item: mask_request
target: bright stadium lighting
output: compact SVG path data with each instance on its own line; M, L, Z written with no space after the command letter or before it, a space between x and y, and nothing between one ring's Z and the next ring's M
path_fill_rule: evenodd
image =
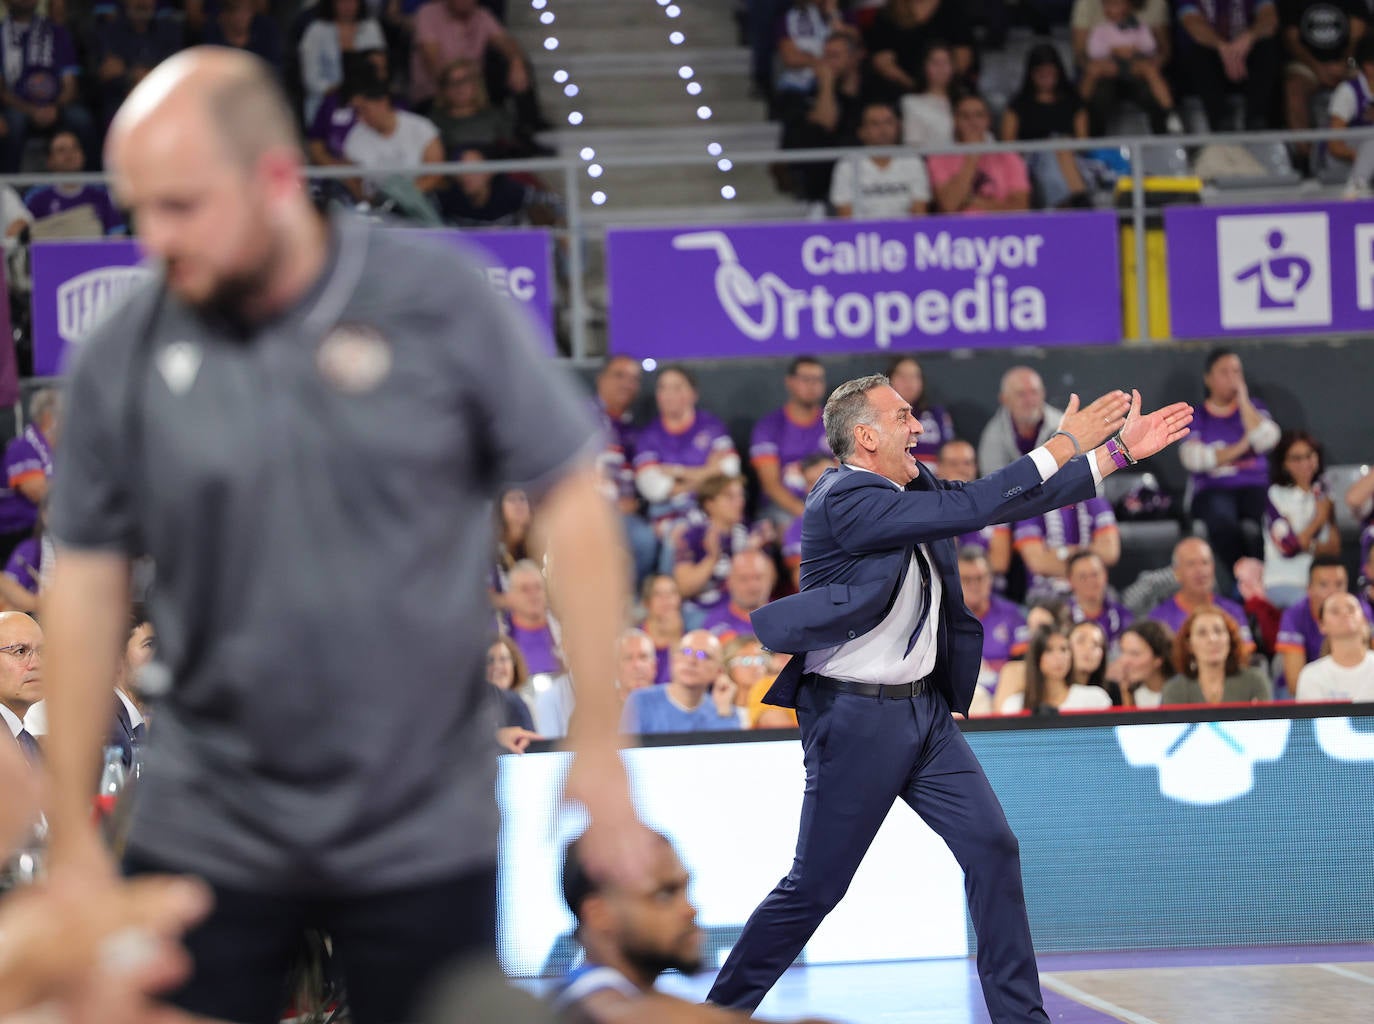
M572 125L576 126L581 124L583 120L583 115L578 111L573 111L568 114L568 122Z
M556 37L545 37L543 44L545 49L551 51L557 49L559 42Z
M727 172L731 170L733 166L732 161L727 158L721 158L717 163L718 169L723 172Z
M691 79L694 74L694 69L689 66L685 65L679 68L678 71L679 76L684 80Z
M544 11L539 18L540 22L545 25L551 25L555 20L555 16L553 12L549 11Z
M579 94L579 87L574 83L570 83L564 86L564 95L570 98L575 97Z
M555 83L562 84L568 81L569 77L569 73L564 69L559 69L554 72L553 79Z
M531 0L531 7L535 10L543 10L547 5L547 0Z
M673 45L680 45L685 41L685 37L681 31L673 31L669 36L669 42Z
M705 120L710 118L712 115L712 111L710 107L706 105L703 105L698 107L696 112L699 119Z
M716 142L710 142L707 147L708 153L713 156L719 156L722 152L722 147L720 143Z
M676 18L680 16L681 12L680 8L675 5L670 5L665 10L665 14L670 18Z
M734 187L730 185L726 185L721 188L720 193L723 198L727 200L733 199L736 195L736 191Z
M588 175L593 178L598 178L603 174L603 169L601 165L593 162L587 169Z
M582 148L579 154L584 161L589 161L595 157L595 150L590 146Z
M641 367L646 372L653 372L657 367L657 363L655 359L651 357L647 357L642 360Z
M607 198L605 192L599 190L592 193L590 198L593 204L599 206L604 204Z
M694 81L687 84L686 89L689 95L695 96L700 94L702 90L700 83Z

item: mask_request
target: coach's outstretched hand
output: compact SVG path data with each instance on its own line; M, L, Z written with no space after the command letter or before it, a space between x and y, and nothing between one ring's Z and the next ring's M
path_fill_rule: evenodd
M1128 414L1124 425L1121 430L1121 438L1133 459L1139 461L1149 457L1188 436L1194 411L1192 406L1184 402L1174 403L1147 415L1141 416L1141 396L1138 390L1133 390Z
M1076 440L1083 452L1088 452L1099 446L1124 426L1130 405L1130 398L1123 391L1110 391L1080 410L1078 394L1071 394L1064 411L1058 430L1069 435Z

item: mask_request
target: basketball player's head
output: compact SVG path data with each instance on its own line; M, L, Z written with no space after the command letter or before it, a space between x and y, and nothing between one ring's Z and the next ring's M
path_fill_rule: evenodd
M245 312L286 277L294 254L300 253L302 226L315 215L301 180L302 155L291 110L265 63L244 51L198 46L162 62L132 92L113 120L106 144L106 161L118 201L129 210L143 249L165 263L169 290L189 304Z
M582 838L572 841L565 853L562 877L563 897L577 920L577 936L592 960L612 966L624 965L649 982L667 969L693 974L701 968L703 934L696 923L696 909L688 897L689 875L667 837L654 833L658 840L650 869L641 882L633 888L592 877L582 859Z

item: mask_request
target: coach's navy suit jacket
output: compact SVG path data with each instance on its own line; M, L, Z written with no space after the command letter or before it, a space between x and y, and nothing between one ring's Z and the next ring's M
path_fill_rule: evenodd
M826 471L806 499L802 535L801 592L762 607L750 615L757 636L771 650L794 655L765 696L765 703L792 708L804 668L805 652L825 649L862 636L878 625L891 608L908 571L914 544L926 543L933 571L940 573L943 589L934 684L943 691L952 710L965 714L973 696L982 655L983 627L963 602L954 538L990 524L1023 520L1094 495L1095 486L1085 457L1074 458L1043 484L1033 460L1028 455L997 472L968 484L938 480L925 466L904 491L877 474L844 466Z

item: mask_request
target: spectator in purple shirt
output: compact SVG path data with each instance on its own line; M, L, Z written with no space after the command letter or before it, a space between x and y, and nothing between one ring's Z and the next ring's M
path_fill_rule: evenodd
M1215 348L1206 355L1204 382L1207 394L1202 408L1196 409L1190 435L1179 447L1180 460L1192 476L1192 518L1203 523L1229 590L1232 567L1241 556L1262 558L1262 521L1266 507L1269 472L1265 456L1278 442L1282 433L1262 402L1250 396L1239 356L1226 348ZM1242 525L1245 521L1253 525L1253 536L1246 536Z
M1112 599L1108 592L1108 569L1097 553L1089 550L1081 550L1071 555L1067 563L1067 578L1071 591L1068 603L1073 623L1092 622L1101 627L1106 637L1109 648L1114 648L1120 636L1131 623L1133 616L1125 606Z
M183 44L182 26L174 19L156 17L156 0L123 0L122 10L111 17L97 19L94 25L90 50L90 66L99 85L102 123L107 124L128 93L151 70L168 57L180 50Z
M1283 663L1282 677L1276 681L1276 690L1286 685L1292 689L1303 666L1321 657L1324 638L1320 625L1321 609L1327 598L1334 594L1348 592L1348 574L1338 555L1316 555L1309 569L1306 595L1283 612L1280 622L1276 651ZM1359 602L1367 620L1374 622L1374 613L1362 597Z
M704 479L717 474L738 478L742 468L734 443L722 422L699 407L695 377L685 367L669 366L659 371L655 389L658 414L636 437L634 463L637 487L649 505L649 515L663 537L667 526L690 511L694 504L696 490Z
M1244 648L1242 660L1247 660L1256 648L1244 609L1233 601L1216 593L1216 566L1212 550L1206 541L1197 537L1184 537L1174 548L1171 565L1180 589L1175 595L1165 600L1152 610L1148 617L1169 627L1176 635L1189 615L1206 605L1214 605L1231 618L1237 627Z
M923 370L915 357L908 355L894 357L885 372L893 389L910 405L923 428L914 453L917 459L928 467L935 468L942 446L956 437L952 420L945 407L929 405L926 399Z
M999 673L1009 660L1024 653L1029 638L1025 615L1019 606L993 593L993 573L985 554L977 547L962 547L959 552L959 573L965 604L983 626L983 651L977 684L983 693L982 711L989 712Z
M506 619L506 633L522 651L528 671L533 675L544 673L558 674L564 671L559 632L549 613L547 591L543 575L537 565L531 561L521 561L512 568L509 575L508 608Z
M706 614L727 600L725 586L730 573L732 559L738 552L760 545L766 538L766 532L751 533L744 521L745 499L743 483L740 479L717 475L704 479L698 491L699 511L687 519L677 533L674 546L674 577L685 600L683 614L688 628L697 628Z
M89 149L93 139L93 124L90 114L79 102L80 66L71 36L63 26L36 14L37 0L9 0L7 18L0 22L0 70L3 82L0 94L7 130L5 141L6 155L5 170L17 172L29 134L47 135L62 128L76 132Z
M682 600L678 586L672 575L663 574L650 576L644 583L641 596L643 614L640 626L653 642L657 667L653 681L664 684L669 678L671 666L671 652L681 639L685 631L682 613Z
M792 589L800 590L800 573L802 561L802 532L804 517L796 516L784 532L781 548L783 563L789 573ZM801 470L806 488L807 495L827 469L839 466L837 461L829 452L812 454L802 461Z
M1203 105L1211 132L1223 132L1233 129L1226 100L1230 91L1244 92L1244 129L1252 132L1270 127L1270 112L1275 102L1281 55L1277 37L1279 26L1278 10L1273 0L1177 0L1176 17L1183 43L1177 55Z
M596 379L593 409L600 422L606 443L598 459L606 492L620 513L634 562L636 588L657 564L658 542L651 526L639 512L639 499L635 487L633 465L635 432L633 422L633 407L640 394L642 372L639 361L624 355L613 355L607 359Z
M1094 552L1107 567L1117 564L1121 553L1119 533L1115 516L1109 501L1100 497L1094 497L1015 524L1013 531L1013 542L1030 575L1028 597L1051 595L1066 596L1070 589L1067 574L1069 558L1076 552L1082 550Z
M105 235L122 235L127 233L127 228L104 186L91 184L87 185L57 184L32 188L24 197L24 202L36 221L80 207L89 207L98 219ZM50 139L48 145L47 169L54 174L79 174L85 166L85 157L80 140L75 133L63 130L55 133Z
M212 21L207 22L204 38L206 44L245 50L254 54L281 72L283 47L281 32L270 16L257 10L253 0L221 0L218 16Z
M4 478L0 496L0 559L6 559L20 542L30 537L39 518L39 510L46 498L53 467L53 454L60 428L60 397L54 388L42 388L30 398L29 423L18 437L8 443L3 456Z
M343 80L339 87L325 94L314 117L306 126L306 150L310 163L319 166L353 166L345 154L345 145L348 135L359 120L359 111L352 100L365 84L391 81L388 53L385 49L370 49L344 53L343 58ZM325 198L348 203L363 199L366 191L361 179L312 180L311 187ZM406 110L403 98L392 94L392 107L398 110Z
M763 499L762 514L770 516L783 528L802 513L807 492L801 469L802 460L814 454L829 452L822 416L822 409L826 393L826 377L823 365L815 357L801 356L791 361L784 379L787 401L783 406L757 420L751 435L749 457L759 482Z
M777 579L777 572L773 560L761 550L750 548L737 552L731 560L726 586L727 599L707 613L702 627L717 636L723 644L742 634L752 634L751 613L769 602Z
M1012 530L1007 524L991 524L979 530L961 535L957 540L957 547L962 548L972 546L985 552L995 577L995 587L1000 591L1005 588L1005 575L1010 568L1012 549ZM968 483L977 479L979 475L975 449L971 443L953 438L940 447L935 472L940 479Z

